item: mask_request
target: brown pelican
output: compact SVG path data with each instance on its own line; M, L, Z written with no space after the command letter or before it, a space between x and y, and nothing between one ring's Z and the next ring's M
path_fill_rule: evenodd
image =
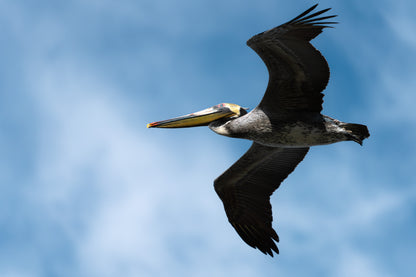
M329 79L329 68L324 56L310 44L311 40L321 33L323 29L336 22L325 21L337 15L319 16L331 9L326 9L310 14L318 6L315 5L298 16L284 24L254 36L246 43L260 56L268 68L269 82L264 96L259 105L250 112L236 104L223 103L195 113L167 120L150 123L146 127L171 128L206 126L218 134L236 138L253 140L252 146L238 161L214 181L215 190L223 202L226 214L229 221L243 240L249 245L273 257L273 252L280 253L275 243L280 240L272 225L272 215L270 196L303 159L310 146L328 144L343 141L354 141L362 145L362 141L369 136L367 126L358 124L345 123L321 114L323 99L323 92Z

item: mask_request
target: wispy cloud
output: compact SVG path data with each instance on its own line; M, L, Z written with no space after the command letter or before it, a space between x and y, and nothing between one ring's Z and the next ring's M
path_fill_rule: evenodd
M38 5L32 8L9 2L1 13L16 48L3 46L19 66L7 71L21 81L8 84L30 100L30 112L20 109L26 120L19 119L18 126L34 131L27 132L34 149L25 155L29 169L12 165L6 160L0 162L1 179L16 184L0 186L4 209L0 213L2 232L7 240L0 251L0 275L11 276L253 276L268 274L287 276L394 276L396 266L405 264L401 272L403 276L411 269L410 257L392 257L383 247L391 249L391 253L406 252L399 233L391 240L392 224L399 229L413 227L409 219L414 208L415 191L412 187L413 140L402 139L416 135L410 128L396 133L403 145L396 145L381 135L391 131L398 121L413 126L412 64L404 61L402 52L415 44L409 31L413 21L401 8L387 16L377 9L370 13L384 24L369 37L377 42L365 39L372 25L354 14L352 19L346 7L342 26L336 28L330 38L342 55L331 62L338 66L347 63L334 74L335 80L350 69L359 74L357 87L364 93L350 92L365 102L366 111L348 109L340 102L334 108L358 120L366 114L372 135L363 148L351 143L315 148L272 197L275 225L281 238L281 254L275 259L267 258L244 244L228 223L221 202L213 190L212 181L237 158L236 151L244 152L244 145L215 135L204 129L174 131L145 129L146 122L193 111L223 100L224 91L235 91L235 99L253 100L240 81L233 81L236 87L231 87L230 76L224 73L228 67L233 74L261 83L263 79L245 69L233 69L224 62L220 71L209 63L210 47L225 47L224 37L243 36L242 26L255 17L258 21L277 17L279 3L254 2L242 5L231 2L217 1L201 4L188 2L125 1L115 4L111 1L70 1L64 8ZM377 38L386 30L393 30L384 36L401 39L403 45L390 42L388 54ZM330 89L348 91L349 87L341 87L336 81ZM0 139L5 149L14 138ZM401 157L400 165L392 157ZM15 152L24 150L14 145ZM211 43L209 47L202 47L202 43Z
M64 61L63 64L43 65L31 82L43 120L41 125L36 175L28 196L39 211L45 215L43 219L62 231L73 244L69 246L76 255L72 258L79 267L80 272L88 276L104 276L148 274L168 276L173 270L194 275L203 273L198 266L188 268L184 262L210 258L212 252L192 254L199 243L209 249L215 239L215 252L220 252L217 236L212 236L213 230L219 233L216 215L220 215L221 224L227 221L212 186L212 179L223 170L212 162L219 159L217 153L227 153L226 149L214 144L201 135L168 144L143 134L144 126L137 126L137 122L124 118L126 109L133 108L117 97L117 90L109 83L85 69L89 66L80 63ZM223 269L230 275L241 269L237 268ZM80 77L78 68L83 68L84 77ZM66 67L64 74L56 69ZM159 266L166 263L166 267ZM221 275L221 271L215 273Z

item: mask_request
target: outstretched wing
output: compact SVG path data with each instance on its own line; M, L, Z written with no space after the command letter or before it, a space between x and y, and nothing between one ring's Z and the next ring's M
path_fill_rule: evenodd
M276 113L289 114L292 112L319 112L322 110L323 96L322 92L325 88L329 79L329 68L324 56L310 44L311 40L321 33L323 28L330 27L325 24L332 24L338 22L329 22L324 20L335 17L336 15L318 17L331 9L326 9L310 14L310 12L316 8L317 4L295 18L284 24L254 36L247 41L247 45L251 47L262 59L268 68L269 74L269 81L267 89L263 98L259 105L263 110Z
M225 172L215 180L214 185L216 191L223 202L226 213L229 221L243 240L249 245L260 250L265 254L273 255L272 250L278 253L278 249L274 241L278 242L279 238L272 226L272 213L270 201L271 194L278 188L280 184L295 168L303 159L310 148L277 148L264 146L254 142L249 150L234 164Z

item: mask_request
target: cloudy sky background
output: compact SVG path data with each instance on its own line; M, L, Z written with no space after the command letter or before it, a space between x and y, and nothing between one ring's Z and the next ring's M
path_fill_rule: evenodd
M248 149L250 142L218 136L206 128L169 130L145 129L146 123L192 112L223 102L235 103L253 108L260 100L267 84L267 71L260 59L244 42L251 36L289 20L312 5L315 1L229 0L122 0L22 1L0 0L0 277L72 276L412 276L415 271L416 241L414 237L416 226L416 147L416 93L416 21L414 17L416 2L411 0L321 1L320 8L332 7L339 23L335 29L328 29L313 42L326 57L331 68L331 79L326 91L324 113L345 121L368 124L371 136L362 147L352 142L313 148L305 159L272 197L274 224L280 236L280 255L272 259L246 245L228 223L221 203L213 189L212 182Z

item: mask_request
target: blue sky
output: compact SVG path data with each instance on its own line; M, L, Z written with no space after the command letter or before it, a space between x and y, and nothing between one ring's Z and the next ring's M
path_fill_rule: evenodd
M315 3L311 1L162 0L114 1L107 0L37 1L2 1L0 7L0 276L13 277L62 276L395 276L411 276L415 271L416 241L414 237L416 226L416 147L415 73L416 39L415 2L410 0L394 1L320 1L320 8L332 7L340 22L335 29L328 29L313 42L326 57L331 68L331 79L325 93L324 113L344 121L368 124L371 136L362 147L351 142L315 147L272 197L274 225L280 236L280 256L270 258L247 246L228 223L221 203L213 189L212 182L247 150L251 142L218 136L206 128L168 130L146 129L146 123L192 112L223 102L235 103L252 108L259 102L267 84L267 71L260 59L244 42L253 35L287 21Z

